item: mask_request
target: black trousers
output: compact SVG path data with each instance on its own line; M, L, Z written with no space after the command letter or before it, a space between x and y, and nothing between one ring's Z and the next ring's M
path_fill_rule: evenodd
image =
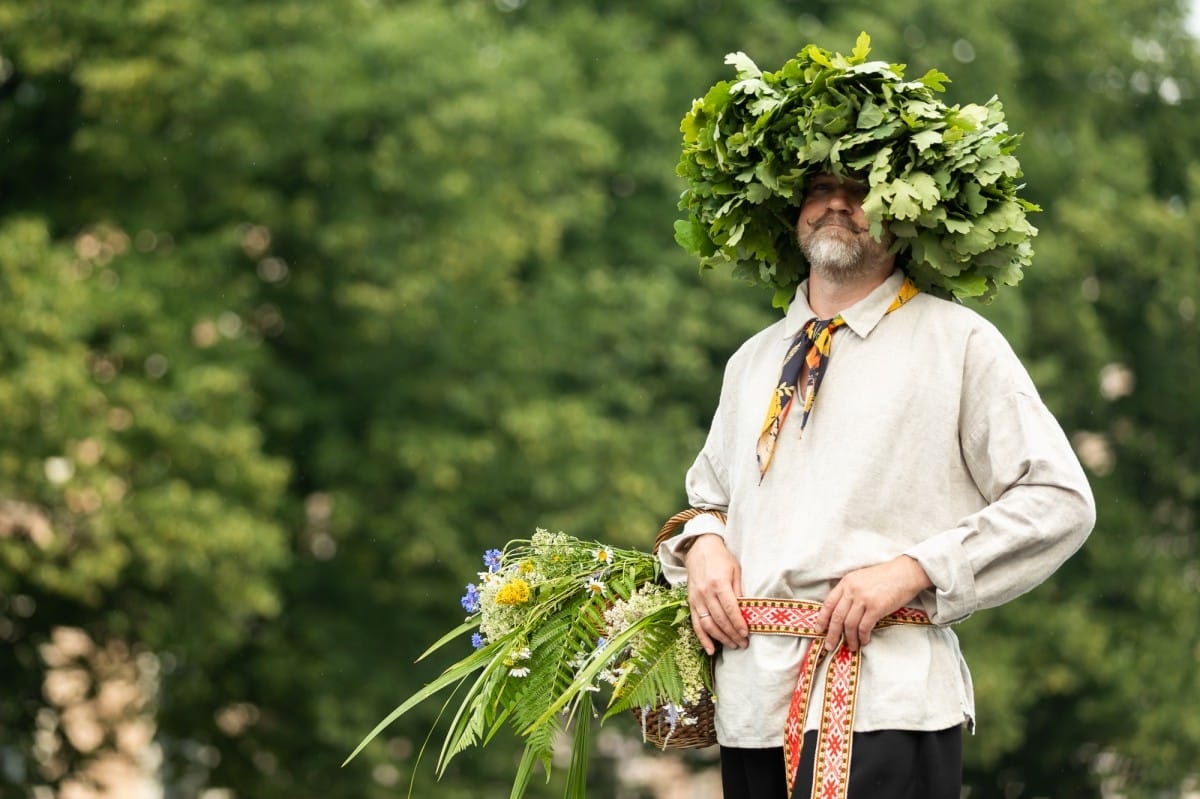
M853 734L853 742L848 799L960 799L962 778L962 727L934 732L887 730ZM783 748L747 749L720 747L724 799L788 799ZM804 738L800 767L792 799L808 799L811 794L811 783L816 743L816 732L807 732Z

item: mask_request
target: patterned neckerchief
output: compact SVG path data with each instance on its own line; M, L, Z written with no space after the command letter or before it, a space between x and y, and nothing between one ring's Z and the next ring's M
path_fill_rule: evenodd
M833 333L847 324L840 314L829 320L811 319L806 324L785 355L778 384L772 395L766 419L759 437L756 450L760 476L764 476L771 463L777 438L790 409L797 390L797 384L803 365L807 364L808 369L800 427L801 436L811 412L829 360ZM918 293L918 288L906 277L896 297L886 311L885 315L899 308Z

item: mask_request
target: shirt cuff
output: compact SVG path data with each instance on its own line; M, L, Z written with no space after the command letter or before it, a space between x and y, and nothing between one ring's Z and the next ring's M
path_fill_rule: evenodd
M686 582L687 572L685 564L686 554L695 538L702 535L715 534L724 538L726 524L721 518L712 514L705 513L696 516L686 522L681 532L660 544L657 553L666 580L673 586Z
M934 585L932 608L925 608L934 624L944 625L959 622L970 616L978 607L974 575L966 553L959 541L947 542L940 536L936 536L915 546L904 553L918 562Z

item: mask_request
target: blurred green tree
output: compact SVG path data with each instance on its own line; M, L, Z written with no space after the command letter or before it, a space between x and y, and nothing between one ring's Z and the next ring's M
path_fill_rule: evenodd
M879 57L951 73L950 99L969 102L1000 93L1014 128L1028 132L1021 156L1040 215L1039 257L1022 287L984 310L1010 334L1095 475L1101 523L1084 552L1034 595L968 621L961 630L980 693L980 734L968 742L968 782L977 796L1095 796L1102 780L1131 797L1175 789L1194 772L1200 732L1193 717L1196 604L1197 421L1188 399L1197 382L1195 226L1195 50L1175 2L1065 0L1052 16L1033 2L879 4L820 0L612 2L268 2L134 0L72 5L0 0L0 283L8 323L1 330L0 516L17 520L0 537L0 679L0 750L20 753L23 769L0 768L0 784L59 785L89 754L66 738L52 757L36 737L57 711L43 693L47 665L40 652L57 627L78 627L98 642L123 640L154 673L161 774L172 796L192 797L213 786L256 798L392 796L404 789L435 708L397 728L344 771L336 766L365 731L440 666L411 661L461 614L456 601L484 549L543 526L623 543L649 543L659 520L683 502L681 476L705 434L723 361L746 335L772 320L769 298L695 269L671 241L679 119L694 97L727 73L720 56L740 48L768 67L812 40L843 51L866 28ZM428 761L417 773L416 795L468 796L508 783L516 752L499 742L432 785ZM597 762L596 795L617 795L612 767Z

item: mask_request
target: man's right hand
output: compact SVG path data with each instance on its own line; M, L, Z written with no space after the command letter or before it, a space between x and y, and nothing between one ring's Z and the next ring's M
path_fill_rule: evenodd
M705 534L696 538L687 553L685 563L688 575L688 597L693 628L704 650L711 656L715 653L717 643L736 649L749 644L749 630L736 601L742 595L741 568L719 535Z

